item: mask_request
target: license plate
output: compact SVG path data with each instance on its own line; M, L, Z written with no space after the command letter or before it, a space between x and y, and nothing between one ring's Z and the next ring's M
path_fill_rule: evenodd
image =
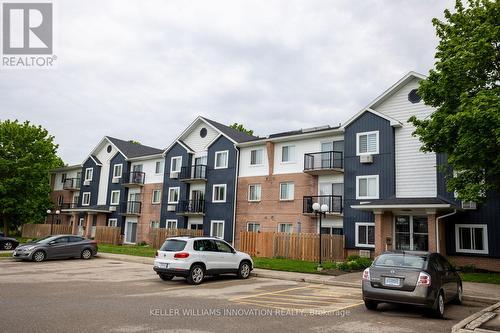
M157 267L160 268L164 269L168 268L168 264L164 263L157 263Z
M399 286L400 284L400 279L398 278L392 278L386 277L385 280L385 285L392 286Z

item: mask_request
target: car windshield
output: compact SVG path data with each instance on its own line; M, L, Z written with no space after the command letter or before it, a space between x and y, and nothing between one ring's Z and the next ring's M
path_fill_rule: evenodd
M185 248L186 242L187 241L172 239L168 239L170 240L166 240L160 249L160 251L174 252L181 251Z
M423 256L412 255L406 254L383 254L376 259L374 263L375 266L398 267L413 268L423 269L428 257Z
M58 236L46 236L46 237L38 239L32 242L32 243L41 244L47 244L54 240L58 238Z

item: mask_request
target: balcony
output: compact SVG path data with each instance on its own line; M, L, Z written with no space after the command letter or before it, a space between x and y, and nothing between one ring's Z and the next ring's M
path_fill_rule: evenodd
M325 204L328 205L329 210L325 213L328 215L335 215L333 214L341 215L343 212L343 207L342 196L336 195L321 195L317 196L303 196L303 214L314 214L312 207L315 202L317 202L321 205Z
M343 152L339 151L329 151L325 152L308 153L304 154L304 172L313 175L325 175L330 174L343 173Z
M64 180L63 187L64 190L75 191L79 190L80 188L81 179L79 178L67 178Z
M205 165L195 165L191 166L186 166L181 168L181 173L180 171L179 179L180 181L192 183L197 182L206 182L207 166Z
M191 216L203 216L204 214L204 200L187 200L185 201L179 201L176 208L176 214L178 215Z
M63 203L59 205L59 210L64 211L62 210L76 209L78 206L79 205L75 202L71 203Z
M127 201L125 206L125 210L123 213L123 215L133 216L137 216L141 214L141 207L142 203L139 201Z
M122 180L123 181L122 185L126 187L140 187L144 186L145 178L145 172L133 171L131 173L125 174Z

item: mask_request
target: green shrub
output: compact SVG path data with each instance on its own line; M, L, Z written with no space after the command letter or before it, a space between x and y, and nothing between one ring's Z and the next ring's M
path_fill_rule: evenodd
M349 261L356 261L361 258L359 255L351 255L349 256L348 256L346 260Z

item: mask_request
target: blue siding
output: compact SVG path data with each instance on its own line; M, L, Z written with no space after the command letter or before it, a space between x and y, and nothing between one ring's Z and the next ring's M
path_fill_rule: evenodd
M117 153L110 161L110 167L108 181L108 187L106 203L109 207L110 203L111 197L111 192L118 190L120 191L120 203L118 207L116 212L112 212L107 215L107 219L116 218L118 222L118 226L122 227L122 232L124 232L124 226L125 216L121 215L120 213L125 211L127 198L128 194L128 188L123 187L122 184L124 175L127 175L129 171L129 164L121 153ZM119 183L112 183L114 165L122 163L122 178Z
M83 163L82 174L82 179L79 199L78 203L78 207L82 207L83 192L90 192L91 194L90 202L90 206L94 206L97 205L99 186L101 167L95 164L94 160L90 157ZM92 180L88 186L83 185L85 176L85 170L88 168L93 168L93 173ZM87 205L83 207L88 207Z
M369 175L379 175L379 199L385 199L395 196L395 163L394 140L394 130L388 121L370 112L366 112L345 128L344 176L344 203L345 207L344 212L344 232L346 236L346 248L355 248L355 222L374 222L374 213L352 209L350 205L357 205L360 201L356 199L356 176ZM362 132L368 132L371 131L379 131L379 154L373 156L373 163L369 164L362 164L359 160L359 156L356 156L356 134Z

